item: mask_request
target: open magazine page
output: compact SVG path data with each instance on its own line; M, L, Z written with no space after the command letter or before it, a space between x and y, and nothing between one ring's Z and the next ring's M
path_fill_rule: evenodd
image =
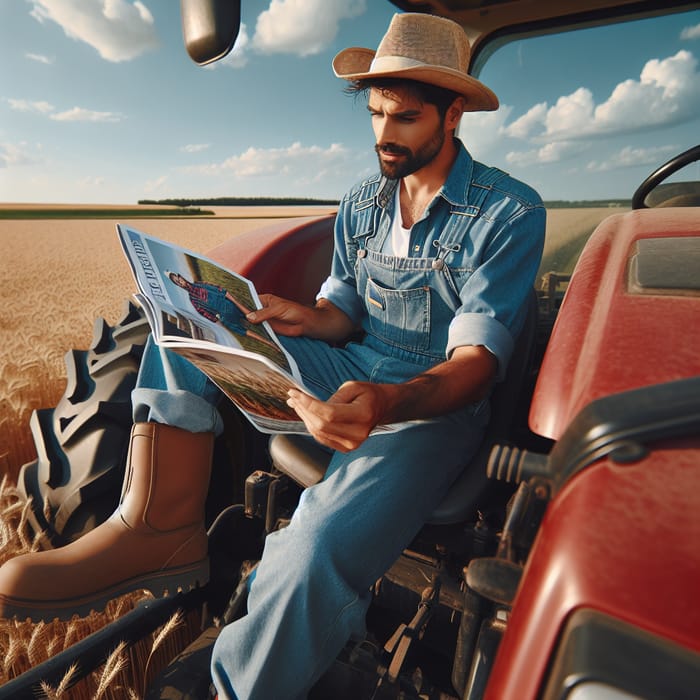
M119 224L116 229L142 296L146 298L150 311L149 318L154 336L159 345L173 347L184 344L200 346L210 344L261 355L292 376L299 385L303 384L293 357L283 349L269 323L253 324L244 318L249 311L262 307L257 293L250 281L197 254L153 237L126 226Z
M308 433L304 424L286 402L289 389L299 386L291 377L280 372L274 364L258 356L232 355L224 351L210 348L183 347L176 350L206 373L210 378L260 431L268 433Z
M266 357L238 349L169 337L171 339L160 344L183 356L204 372L260 431L270 433L308 433L305 425L286 403L288 390L295 387L311 394L308 389L295 380L292 376ZM155 320L156 311L150 300L142 294L136 294L135 298L141 306L151 327L159 323L165 327L170 322L166 319Z
M119 236L141 293L135 295L143 309L158 344L181 354L207 374L257 428L264 432L307 433L304 424L286 403L288 389L295 387L311 394L301 380L296 363L280 344L268 324L251 324L244 318L247 312L261 306L256 290L248 280L222 268L213 261L125 226L117 225Z
M247 312L262 305L251 281L222 268L211 260L122 225L117 225L119 237L141 293L135 295L145 314L158 344L179 353L201 369L216 384L256 427L263 432L309 433L304 424L286 402L289 389L294 387L313 395L303 384L295 361L284 349L268 324L251 324L244 318ZM399 429L401 424L377 426L373 432L384 432Z
M180 354L201 369L242 412L259 431L267 433L294 433L309 434L306 426L286 403L289 389L297 388L311 395L315 395L274 363L259 355L210 344L183 342L165 345ZM142 307L151 327L156 323L153 319L154 309L149 299L137 293L135 297ZM395 432L408 422L377 426L372 433Z

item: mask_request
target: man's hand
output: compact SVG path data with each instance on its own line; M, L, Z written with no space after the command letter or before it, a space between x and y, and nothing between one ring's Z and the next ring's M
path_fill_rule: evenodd
M363 382L346 382L325 402L313 398L299 391L290 390L288 403L297 413L315 439L328 447L344 452L357 448L377 425L431 418L448 413L487 396L497 371L497 359L483 346L462 346L455 349L450 359L441 363L405 382L396 384L378 384Z
M392 388L388 385L352 381L344 384L325 403L297 390L290 390L288 403L304 422L308 430L317 441L333 449L346 452L356 448L365 440L373 429L383 421Z
M342 340L350 335L354 329L354 324L347 315L330 302L322 299L314 306L307 306L270 294L264 294L259 296L263 307L246 315L247 320L253 323L261 323L268 320L273 330L281 335L292 336L305 336L332 342Z
M295 336L304 335L308 320L310 308L289 300L269 294L264 294L259 296L263 308L251 312L246 315L247 320L255 324L268 321L273 330L282 335Z

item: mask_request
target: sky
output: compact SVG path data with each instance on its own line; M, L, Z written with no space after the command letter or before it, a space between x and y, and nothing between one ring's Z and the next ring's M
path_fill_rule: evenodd
M175 0L0 0L0 202L89 203L135 204L138 200L183 197L263 196L338 199L353 183L377 170L373 134L364 102L343 93L343 82L332 75L332 56L349 45L376 48L396 8L384 0L242 0L242 28L232 54L212 67L196 66L184 51L178 4ZM459 134L475 158L498 166L533 185L547 201L630 197L639 183L657 166L700 141L700 10L660 19L514 42L496 51L478 76L501 98L499 110L465 115Z

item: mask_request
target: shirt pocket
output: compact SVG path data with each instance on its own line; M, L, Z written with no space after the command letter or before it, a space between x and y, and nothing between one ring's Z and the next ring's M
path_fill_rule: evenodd
M365 289L365 304L368 314L369 330L373 335L390 344L413 352L424 352L430 350L431 291L428 285L409 289L392 289L383 286L368 277Z

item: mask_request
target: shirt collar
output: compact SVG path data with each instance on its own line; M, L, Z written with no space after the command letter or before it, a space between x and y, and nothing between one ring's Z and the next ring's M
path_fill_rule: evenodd
M472 178L474 163L473 159L463 144L459 139L455 139L458 149L457 157L443 186L438 194L452 204L466 205L468 201L469 189Z

